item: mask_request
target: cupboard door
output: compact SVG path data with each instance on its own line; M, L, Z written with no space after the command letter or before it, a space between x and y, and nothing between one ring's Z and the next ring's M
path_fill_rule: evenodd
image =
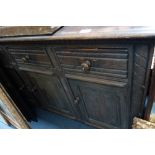
M25 72L26 76L28 77L28 81L31 86L33 86L34 92L36 97L39 101L40 102L40 106L46 109L50 109L54 110L68 114L71 114L72 112L72 108L70 104L69 103L67 96L61 83L61 82L57 76L51 76L43 74L29 72Z
M117 87L103 85L86 82L75 80L68 79L72 90L75 96L79 98L79 102L78 105L80 108L83 119L100 127L107 128L128 128L129 116L128 117L129 111L128 113L129 107L128 96L129 96L126 88L120 87L121 88Z

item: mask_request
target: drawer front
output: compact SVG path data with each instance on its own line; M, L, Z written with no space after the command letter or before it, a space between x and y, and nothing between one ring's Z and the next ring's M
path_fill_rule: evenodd
M9 52L15 60L18 65L21 66L29 66L44 67L45 65L45 67L49 66L47 67L51 67L53 66L47 54L45 49L31 49L23 48L21 49L8 49Z
M66 75L70 75L71 74L75 76L76 75L84 76L88 77L97 78L102 78L117 81L122 81L127 82L128 78L129 55L129 53L131 47L130 46L116 47L107 46L105 47L95 47L69 48L55 48L56 54L58 58L60 64L64 71Z

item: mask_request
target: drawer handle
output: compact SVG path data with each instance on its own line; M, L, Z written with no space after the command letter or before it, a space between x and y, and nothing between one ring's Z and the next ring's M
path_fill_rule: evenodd
M89 60L87 60L81 64L82 70L86 72L90 70L90 66L91 64Z
M27 54L25 57L21 58L24 63L28 62L29 60L29 56Z

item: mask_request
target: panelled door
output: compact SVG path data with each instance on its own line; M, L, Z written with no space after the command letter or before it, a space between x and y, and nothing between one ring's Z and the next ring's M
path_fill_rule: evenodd
M101 46L80 46L78 47L74 46L66 47L59 47L55 48L55 52L58 59L60 65L64 71L65 76L68 80L70 86L74 96L77 101L76 103L80 110L81 115L81 119L94 124L101 127L108 128L128 128L129 124L130 97L130 92L131 86L133 49L131 45L105 45Z

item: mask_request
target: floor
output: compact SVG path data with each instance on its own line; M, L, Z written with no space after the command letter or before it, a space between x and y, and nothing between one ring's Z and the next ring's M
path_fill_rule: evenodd
M36 123L35 121L29 122L29 126L30 125L32 129L93 129L93 127L89 126L78 121L73 120L62 116L57 114L46 111L45 110L37 109L37 112L38 120ZM0 117L0 129L12 129L15 127L9 126L7 125L1 116ZM151 114L155 115L155 101L152 108ZM146 103L147 105L147 101L146 99Z
M0 129L13 129L13 127L7 125L1 116L0 117Z
M86 125L78 121L73 120L59 115L54 113L53 113L43 110L38 109L37 112L38 117L38 121L36 122L33 121L29 123L32 129L92 129L93 127ZM11 129L13 128L5 124L1 118L0 119L0 129Z
M155 114L155 103L154 101L153 106L151 111L151 115L152 113Z

